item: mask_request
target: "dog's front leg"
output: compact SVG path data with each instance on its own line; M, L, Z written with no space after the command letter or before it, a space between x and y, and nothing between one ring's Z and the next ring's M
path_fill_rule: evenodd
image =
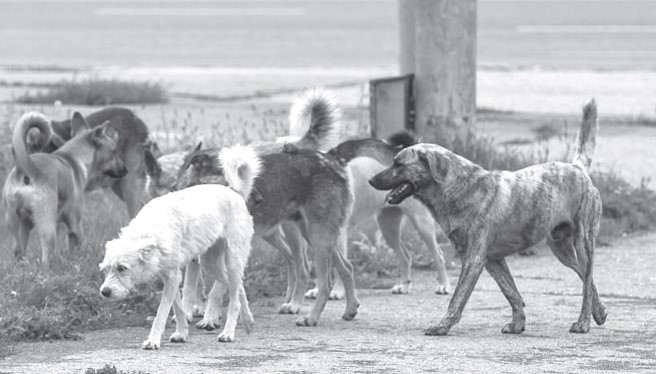
M174 313L176 321L176 330L171 336L169 340L174 343L182 343L187 341L188 335L188 322L186 316L186 312L183 307L179 292L176 292L173 305Z
M180 271L177 268L169 274L162 275L164 286L161 300L157 312L157 314L153 322L148 339L142 344L142 348L148 350L154 350L159 349L161 341L161 337L165 329L167 319L169 314L180 283L181 277Z
M462 269L456 289L448 307L447 313L440 322L439 324L431 326L425 330L425 335L446 335L453 325L459 322L463 310L486 263L486 246L481 242L476 242L465 251Z

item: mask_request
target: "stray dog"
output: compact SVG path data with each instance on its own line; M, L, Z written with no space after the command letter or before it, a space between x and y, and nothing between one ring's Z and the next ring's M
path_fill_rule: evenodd
M435 294L447 294L451 291L443 252L437 242L436 232L437 227L428 209L415 199L406 200L394 207L382 205L384 198L384 192L373 189L367 183L370 178L392 164L394 156L402 149L417 143L416 137L407 132L400 132L391 136L387 142L371 138L367 139L347 140L328 152L350 168L353 176L352 187L355 196L353 212L350 219L351 227L358 226L375 215L384 238L389 246L393 248L399 260L401 277L400 282L391 289L392 294L405 294L409 293L412 283L410 275L412 264L411 252L401 242L401 226L404 216L408 218L418 232L420 236L434 256L438 283L435 290Z
M291 237L280 234L280 225L285 222L295 225L307 241L313 253L317 272L318 294L316 302L310 314L297 319L296 324L300 326L315 326L328 300L331 288L330 270L334 264L344 284L347 303L342 319L351 320L356 316L359 305L355 290L353 267L344 255L347 237L347 224L352 204L352 194L349 188L349 177L344 167L333 157L312 150L301 150L295 154L277 153L262 155L262 172L255 181L253 190L257 192L262 201L251 206L256 234L278 248L287 248L285 241ZM205 183L216 183L223 184L227 177L226 171L213 162L219 154L219 150L197 150L189 155L180 172L177 185L178 189ZM303 276L302 268L303 254L294 252L291 256L292 265L288 275L296 277L292 299L281 306L279 313L299 313L308 276ZM288 248L301 248L298 242ZM215 318L206 314L203 319Z
M38 128L44 139L48 139L50 128L48 119L39 113L31 112L21 116L13 131L12 142L16 165L10 172L4 185L2 197L6 207L6 220L9 230L16 239L15 256L21 258L26 252L30 232L34 227L38 234L42 252L41 263L44 268L49 266L49 253L56 248L56 230L58 222L62 222L68 227L68 243L71 250L80 244L80 222L84 200L83 195L88 182L105 174L113 178L121 178L128 172L117 151L118 134L108 122L89 130L85 121L79 112L74 113L71 123L73 138L51 154L40 153L29 155L25 143L26 134L34 127Z
M148 129L144 122L129 109L117 107L109 107L84 117L90 127L96 127L110 120L110 125L118 134L117 151L128 173L119 178L114 178L104 174L97 174L87 182L87 191L110 187L126 203L129 217L133 218L142 206L141 201L146 177L144 159L144 148L148 141ZM25 142L30 153L39 152L52 152L60 147L73 136L72 125L72 120L50 121L50 136L44 137L40 128L33 127L26 133Z
M302 148L327 150L339 143L348 134L340 119L340 113L334 97L328 92L321 89L311 89L294 102L290 111L290 127L296 131L305 131L301 136L282 139L275 143L253 144L261 156L282 151L286 143L298 144ZM278 211L270 206L266 209L259 210L255 218L256 234L281 251L287 264L288 276L287 290L284 303L279 309L280 314L299 313L309 275L309 269L305 254L305 242L299 229L298 220L280 220ZM148 191L153 196L172 190L170 175L181 176L194 171L193 181L189 180L187 184L181 182L180 187L193 183L214 183L225 184L222 170L215 168L216 160L219 150L202 150L200 145L186 156L186 161L181 162L178 153L162 156L156 160L151 156L146 156L147 172L149 176ZM301 186L295 185L289 192L285 191L289 182L284 180L290 172L283 167L275 167L281 172L267 174L266 162L263 174L256 182L266 185L266 194L261 193L256 186L251 196L250 204L255 207L266 197L277 199L279 195L284 197L293 196ZM192 315L192 303L200 301L202 292L193 292L197 282L198 267L192 263L187 268L183 293L183 303L188 316ZM206 316L196 327L211 330L219 321L210 316ZM341 208L325 215L326 220L342 214ZM344 187L340 180L330 182L339 184L339 194L343 193ZM278 225L270 226L271 222L282 222ZM320 201L317 196L310 204ZM285 205L286 201L279 201L279 205ZM341 196L338 201L347 201ZM268 178L275 182L267 183ZM175 167L182 163L184 167ZM328 210L327 206L319 210ZM316 157L310 162L317 162Z
M107 274L100 291L105 298L124 298L136 284L151 281L157 274L164 280L164 289L159 307L148 338L142 345L143 349L158 349L172 304L176 318L176 330L170 338L170 342L185 342L188 336L188 326L178 291L181 278L180 268L202 254L202 263L208 274L213 275L224 291L228 284L230 299L225 327L217 339L222 342L233 342L239 314L248 332L253 322L243 286L242 278L250 251L253 232L253 222L246 203L260 168L258 157L250 147L237 146L222 150L218 158L221 167L225 172L228 187L221 185L201 185L170 193L152 200L144 206L140 212L121 232L119 238L108 242L104 259L99 268ZM208 303L208 307L215 307L214 303Z
M588 173L592 160L598 127L596 103L592 100L585 105L573 163L553 162L531 166L515 172L503 171L489 171L437 145L420 144L404 149L396 155L392 166L373 177L369 183L378 190L392 190L387 196L387 203L398 204L412 195L428 207L457 250L462 254L462 271L446 315L438 324L430 327L424 333L428 335L444 335L459 321L465 305L483 269L491 275L512 307L512 321L503 328L502 333L518 334L525 330L524 302L517 289L504 257L528 248L544 239L558 259L566 266L574 270L583 281L583 302L579 319L571 326L570 333L585 333L589 331L591 313L597 325L603 325L607 316L607 309L600 300L593 279L593 260L596 236L598 232L602 205L599 192L592 183Z

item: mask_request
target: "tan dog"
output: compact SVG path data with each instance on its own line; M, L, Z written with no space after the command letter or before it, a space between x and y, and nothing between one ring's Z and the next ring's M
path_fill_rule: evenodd
M93 128L109 121L112 128L118 134L116 150L128 172L118 179L102 173L94 173L87 183L86 190L88 191L100 188L111 188L126 204L129 217L134 217L142 206L141 201L146 177L144 159L144 149L148 144L148 129L144 122L129 109L117 107L108 107L85 116L85 120L89 127ZM25 140L29 153L40 151L49 153L59 148L74 135L71 119L61 121L50 121L50 137L45 137L38 127L32 127L26 134Z
M569 330L575 333L588 333L591 313L598 325L604 324L607 314L606 308L600 300L592 277L595 239L598 232L602 205L599 192L592 183L588 173L594 151L597 128L597 113L595 101L585 105L573 163L552 162L528 167L515 172L486 170L438 145L420 144L402 150L395 158L392 166L373 177L369 183L378 190L393 190L386 196L390 204L398 204L412 195L426 205L462 256L462 271L446 315L438 324L430 327L424 332L428 335L444 335L459 321L466 303L483 269L492 276L511 305L513 314L512 321L503 328L502 332L515 334L523 332L525 327L524 303L514 283L504 257L531 247L544 239L558 259L566 266L574 270L583 281L583 303L578 321Z
M16 165L10 172L4 185L2 197L6 207L6 220L9 230L16 237L15 254L20 259L26 251L30 232L34 227L38 234L42 250L41 265L47 268L49 261L49 253L56 248L56 227L58 222L64 223L68 229L69 248L76 248L80 242L80 222L84 198L84 193L88 180L105 175L115 178L120 178L126 174L127 170L116 151L118 135L110 125L109 121L91 130L87 128L84 118L77 112L73 115L72 124L73 138L56 151L50 154L40 153L28 155L25 143L26 134L32 127L38 127L45 139L49 138L50 127L48 119L39 113L31 112L22 116L14 128L12 142Z

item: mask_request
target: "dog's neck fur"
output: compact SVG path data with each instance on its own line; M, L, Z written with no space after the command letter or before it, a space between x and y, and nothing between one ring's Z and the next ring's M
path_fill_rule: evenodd
M59 156L70 164L82 178L83 186L89 179L89 170L94 170L93 166L95 155L95 148L90 143L89 134L85 134L78 137L73 138L52 154Z
M415 192L414 196L432 211L435 219L447 234L459 227L461 223L471 219L465 216L467 211L473 211L468 205L478 204L475 194L480 186L492 186L495 182L495 174L465 159L454 154L449 154L450 158L461 165L457 168L451 168L446 179L442 182L427 184ZM440 212L450 212L444 215Z

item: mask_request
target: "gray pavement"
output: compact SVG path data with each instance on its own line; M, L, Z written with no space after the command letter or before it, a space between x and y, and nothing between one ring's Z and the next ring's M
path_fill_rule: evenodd
M595 282L610 314L603 327L592 326L589 334L575 335L568 332L571 323L576 320L581 304L581 284L574 272L562 266L546 248L535 257L512 257L509 266L526 303L527 324L525 334L514 336L501 334L500 330L511 318L510 308L490 276L483 273L460 322L447 337L427 337L422 334L422 329L437 321L445 311L449 298L432 294L432 272L418 272L412 294L403 296L393 295L384 290L359 290L361 305L358 316L351 323L339 320L344 302L329 302L318 327L302 328L294 326L295 316L275 314L279 300L259 300L253 306L257 328L249 335L238 328L236 343L218 344L215 333L193 331L189 342L180 345L164 342L160 351L141 351L140 346L148 332L144 327L86 333L84 341L48 343L21 343L15 347L16 354L0 362L0 373L80 373L90 367L98 369L109 363L122 370L141 370L151 373L259 372L276 373L308 372L399 373L434 372L465 373L654 373L656 369L656 274L656 234L618 240L614 245L598 248L595 264ZM455 283L458 274L457 270L449 273ZM311 303L306 303L302 312L308 312Z

